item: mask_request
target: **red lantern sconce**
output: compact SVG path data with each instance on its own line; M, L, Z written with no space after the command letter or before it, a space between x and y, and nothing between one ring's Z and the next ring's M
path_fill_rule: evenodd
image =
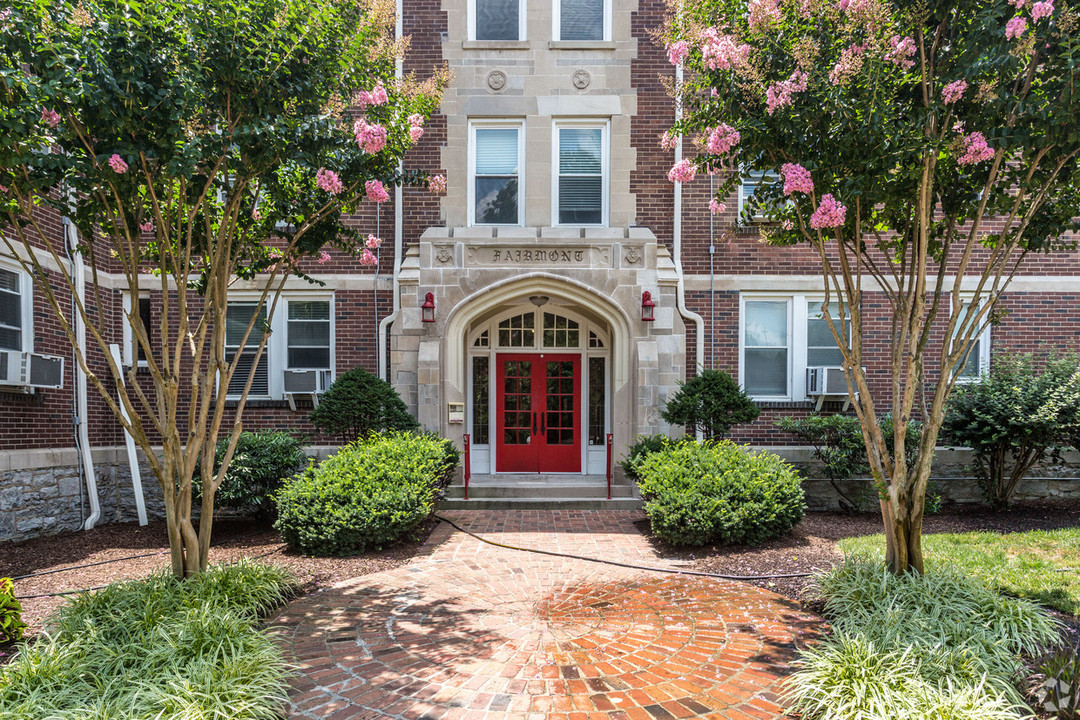
M655 321L655 304L649 291L644 291L642 294L641 311L641 317L642 321L649 322Z
M422 322L427 323L431 323L435 322L435 298L433 292L426 292L425 300L421 306L422 314Z

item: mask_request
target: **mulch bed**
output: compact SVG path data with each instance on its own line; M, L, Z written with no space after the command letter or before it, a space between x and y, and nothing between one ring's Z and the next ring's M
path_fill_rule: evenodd
M0 545L0 577L14 577L16 596L22 597L23 619L29 626L28 635L40 632L44 618L65 601L68 596L32 597L53 593L97 587L121 580L136 579L170 566L165 521L155 521L142 528L136 523L121 523L104 525L87 532L71 532ZM373 551L350 557L307 557L286 549L277 530L250 520L215 520L210 558L212 563L228 562L243 558L255 558L287 568L299 582L303 593L311 592L320 586L401 566L414 556L438 521L433 520L413 532L409 538L381 551ZM52 570L62 571L20 579L22 575ZM80 566L110 560L116 561L89 567Z

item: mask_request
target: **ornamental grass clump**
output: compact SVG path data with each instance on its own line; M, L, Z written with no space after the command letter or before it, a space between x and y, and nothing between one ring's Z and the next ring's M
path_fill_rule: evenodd
M338 555L362 552L370 548L379 549L399 539L430 516L439 492L448 482L458 463L459 453L450 441L428 434L391 432L372 435L348 445L319 465L312 465L286 482L276 496L278 519L275 525L289 546L314 555Z
M123 718L127 720L155 720L159 718L272 720L279 717L287 698L289 670L278 644L258 629L259 620L289 597L294 585L285 570L244 561L233 565L209 567L205 572L182 582L164 571L141 581L116 583L94 593L78 596L49 619L45 635L0 669L0 720L36 720L40 718Z
M804 495L798 474L778 456L764 452L754 452L728 441L702 443L690 442L672 443L662 450L650 453L637 466L638 483L653 532L664 541L679 545L702 545L712 543L755 545L787 532L802 519L805 509Z
M1044 610L1030 601L1002 596L976 580L951 570L896 576L879 563L856 557L817 577L811 587L811 595L824 603L824 613L833 623L833 632L825 641L803 650L789 696L793 708L805 717L856 720L898 717L979 719L1018 718L1030 716L1018 684L1025 671L1020 655L1033 653L1058 638L1058 623Z

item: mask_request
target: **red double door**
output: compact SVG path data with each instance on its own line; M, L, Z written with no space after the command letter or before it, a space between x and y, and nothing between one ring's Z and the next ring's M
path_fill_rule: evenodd
M498 472L546 473L551 472L581 472L581 390L580 355L544 353L540 354L498 354L496 379L497 439L496 468Z

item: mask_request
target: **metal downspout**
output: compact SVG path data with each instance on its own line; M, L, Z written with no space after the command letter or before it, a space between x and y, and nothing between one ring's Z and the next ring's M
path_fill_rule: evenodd
M377 376L388 382L392 382L387 354L387 335L390 324L396 320L399 312L399 274L402 260L403 244L403 188L400 184L394 191L394 265L392 275L392 311L379 322L377 333ZM396 0L396 17L395 38L400 39L403 34L403 0ZM396 59L395 74L399 81L403 76L403 59ZM399 175L403 169L403 163L399 161L398 168Z
M84 530L92 530L101 517L101 509L98 495L95 472L90 447L88 425L88 381L87 376L81 365L76 362L76 393L77 415L76 419L79 450L82 462L91 513L84 523ZM64 222L68 246L71 250L72 262L72 273L74 277L77 297L85 306L85 297L86 271L82 256L78 249L78 240L77 231L73 223L65 216ZM86 359L86 328L81 313L75 312L72 317L75 327L78 350Z

